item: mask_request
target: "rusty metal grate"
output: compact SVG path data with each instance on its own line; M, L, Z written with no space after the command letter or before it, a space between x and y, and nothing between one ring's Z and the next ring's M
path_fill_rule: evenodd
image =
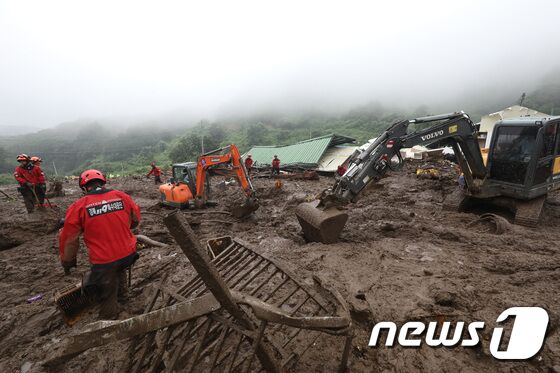
M258 335L245 331L226 310L221 309L204 317L151 333L135 340L131 348L131 360L128 369L133 372L166 370L193 371L258 371L263 369L258 359L251 359L253 355L253 342ZM218 253L212 261L221 276L230 290L249 295L278 308L293 317L328 317L345 311L336 308L342 304L331 293L329 301L313 289L297 280L295 276L272 260L254 251L243 241L228 236L208 241L207 248L210 254ZM271 345L283 369L291 370L316 342L323 333L338 335L348 335L350 329L330 330L326 328L319 330L310 330L279 324L265 324L256 317L249 306L241 306L254 323L265 331L261 334ZM164 287L160 287L154 298L160 298L158 303L153 299L147 312L188 299L200 297L208 293L208 289L200 276L194 276L175 292L166 291Z

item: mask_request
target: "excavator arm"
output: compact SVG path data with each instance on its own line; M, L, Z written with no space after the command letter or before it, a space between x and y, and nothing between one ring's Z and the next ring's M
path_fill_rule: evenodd
M347 214L336 209L350 202L355 202L363 190L367 185L380 179L389 170L399 170L404 163L399 150L417 145L428 145L435 142L444 142L452 146L460 166L464 174L468 191L473 194L477 193L482 182L486 176L486 170L476 137L476 128L468 116L463 112L452 113L406 120L395 123L364 149L359 149L352 155L346 172L333 186L322 193L318 201L300 204L296 210L296 215L308 240L328 243L336 241L348 218ZM413 124L424 127L409 134L409 128Z
M221 170L221 174L236 177L247 198L244 204L239 208L231 212L236 216L243 217L258 209L258 203L255 195L255 191L242 161L241 155L236 145L232 144L226 147L214 150L199 157L196 172L196 193L195 198L201 200L205 203L207 199L205 187L206 187L206 179L210 170L220 165L224 165L225 169Z
M334 203L345 204L356 200L360 193L369 183L379 180L389 169L396 170L401 169L403 161L399 150L417 145L428 145L435 142L446 142L452 146L462 171L464 173L467 187L471 193L476 193L481 182L486 177L486 171L476 137L476 128L468 116L462 112L420 118L398 122L394 124L363 150L359 150L352 156L346 173L336 182L334 186L323 193L321 206ZM428 127L409 134L408 131L411 124L425 124L433 124Z

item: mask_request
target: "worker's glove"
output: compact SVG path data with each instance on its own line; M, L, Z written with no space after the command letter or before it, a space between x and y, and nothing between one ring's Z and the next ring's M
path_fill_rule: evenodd
M30 182L26 182L25 185L25 186L29 188L33 188L34 186L34 184Z
M65 274L66 275L70 274L70 269L77 266L77 262L75 257L73 260L69 261L67 261L61 260L61 264L64 270Z

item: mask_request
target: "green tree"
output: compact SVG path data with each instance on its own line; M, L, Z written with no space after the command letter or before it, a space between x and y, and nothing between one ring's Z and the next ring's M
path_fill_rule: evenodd
M7 159L8 157L8 152L2 147L0 147L0 173L6 173L10 171L11 167L11 166Z
M250 146L259 145L268 145L267 138L269 134L269 130L266 128L262 122L258 122L258 123L247 126L246 131L247 144Z
M201 153L201 137L197 134L190 134L181 137L175 144L171 146L169 152L169 156L173 162L196 161L198 157Z
M208 129L208 134L209 138L211 138L213 142L220 144L224 141L226 136L226 132L223 127L216 123L213 123Z

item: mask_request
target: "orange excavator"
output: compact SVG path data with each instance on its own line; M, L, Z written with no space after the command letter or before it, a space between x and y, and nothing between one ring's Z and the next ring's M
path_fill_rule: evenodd
M243 190L246 196L244 203L232 209L232 215L241 218L247 216L260 207L253 187L241 158L240 152L234 143L226 147L214 150L199 157L197 162L189 162L173 164L172 169L173 177L169 182L159 187L161 202L164 206L184 209L185 208L194 209L216 204L209 199L210 190L209 175L234 176Z

